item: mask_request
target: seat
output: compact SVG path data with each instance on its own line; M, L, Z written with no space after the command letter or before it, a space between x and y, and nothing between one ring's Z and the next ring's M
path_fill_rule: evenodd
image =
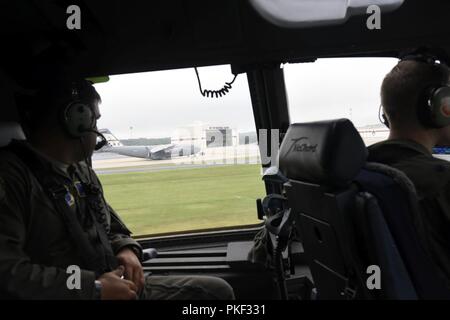
M5 122L0 122L0 147L2 147L8 145L13 139L18 140L26 140L25 135L20 124L18 122L10 121L3 121Z
M424 246L417 235L417 229L421 224L413 218L418 209L414 188L411 182L402 172L381 164L366 163L367 150L358 132L348 118L318 122L291 124L284 138L279 153L279 169L289 180L284 186L288 204L294 214L298 215L298 221L305 252L319 299L450 299L450 293L437 274Z
M19 122L19 115L16 109L15 101L13 93L10 82L2 72L0 69L0 103L1 107L0 118L0 147L6 146L10 143L12 139L25 140L25 135Z

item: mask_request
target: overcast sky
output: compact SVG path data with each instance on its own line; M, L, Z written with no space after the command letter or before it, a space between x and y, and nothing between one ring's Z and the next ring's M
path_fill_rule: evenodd
M175 70L111 76L109 82L95 85L103 100L101 107L102 117L99 121L98 128L108 128L120 139L144 137L168 137L179 127L200 123L215 126L228 126L243 132L255 130L251 104L246 75L242 74L238 76L230 92L222 98L205 98L200 94L194 69ZM382 79L396 63L398 59L375 58L346 59L322 59L313 63L284 65L291 120L292 122L311 121L344 117L351 118L356 126L378 124L379 90ZM218 89L233 78L229 66L199 68L203 89Z

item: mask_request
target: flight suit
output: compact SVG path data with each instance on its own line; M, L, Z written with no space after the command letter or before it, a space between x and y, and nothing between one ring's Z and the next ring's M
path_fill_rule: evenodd
M0 149L0 297L26 299L94 299L96 295L94 281L102 274L118 267L115 255L125 247L131 248L140 259L142 256L142 247L130 237L130 232L114 210L105 201L100 183L94 172L84 162L69 166L48 158L24 142L13 141L8 147ZM232 288L223 279L211 277L166 277L148 276L141 298L150 299L230 299L234 298ZM81 278L79 288L67 285L73 272L68 266L79 266Z
M450 162L433 157L429 151L423 146L413 141L407 140L388 140L373 145L369 147L369 161L382 163L393 167L405 173L415 186L419 200L420 210L421 217L417 217L417 221L421 221L423 225L423 229L418 227L419 236L427 248L443 279L450 289Z

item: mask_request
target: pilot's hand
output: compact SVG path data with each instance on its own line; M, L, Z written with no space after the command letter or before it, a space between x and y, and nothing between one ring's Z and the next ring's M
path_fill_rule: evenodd
M138 290L137 292L140 293L144 286L144 276L143 269L139 260L135 253L130 248L123 248L116 256L120 265L122 265L125 267L125 271L124 275L125 279L132 281L136 286Z
M135 284L131 281L120 278L123 276L125 269L123 266L119 266L116 270L101 275L98 279L102 284L101 297L102 300L130 300L137 299L137 288Z

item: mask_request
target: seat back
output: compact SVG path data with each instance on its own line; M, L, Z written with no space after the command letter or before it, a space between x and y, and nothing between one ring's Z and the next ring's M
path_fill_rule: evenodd
M0 122L0 147L2 147L8 145L13 139L20 140L26 140L25 135L20 124L17 122L10 121L6 121L4 122Z
M295 214L299 215L299 221L305 252L317 291L319 299L415 299L419 297L442 296L440 291L435 284L427 288L423 280L418 283L413 268L416 260L427 266L426 258L419 244L411 249L404 248L408 241L418 243L414 221L404 218L404 227L400 226L398 218L393 218L397 212L401 212L400 216L411 215L411 205L413 198L399 181L385 172L378 171L366 163L367 150L359 134L350 121L345 119L291 125L287 132L280 149L280 171L290 180L284 185L289 205ZM378 268L379 283L373 276L378 272L372 267ZM409 232L404 232L405 225Z
M0 70L0 137L0 147L7 146L12 139L25 140L25 135L19 122L19 116L16 108L14 96L10 84L6 79L4 75Z
M384 213L382 217L389 229L395 247L404 262L404 273L408 273L411 284L414 288L418 298L425 299L450 299L450 291L445 285L445 279L442 279L427 250L427 242L419 237L418 230L423 235L426 231L420 215L416 192L413 184L404 173L394 168L378 163L369 163L362 169L354 180L358 185L376 198L380 211ZM387 283L388 296L396 297L397 293L395 285L400 286L398 273L393 272L389 273L390 269L385 267L384 277ZM381 264L388 265L393 258L380 252L376 255L383 260ZM384 238L378 237L374 245L379 245ZM378 235L374 234L372 238Z
M295 214L299 215L298 219L305 252L316 288L320 299L344 299L354 296L355 292L362 292L359 288L363 284L354 277L355 263L350 248L351 242L351 235L347 232L346 217L353 209L353 200L359 190L350 184L364 163L367 156L367 151L358 134L348 128L353 126L349 121L337 120L298 124L292 124L288 130L280 148L279 164L280 170L289 180L285 185L285 190L289 205ZM337 152L346 148L345 153Z

